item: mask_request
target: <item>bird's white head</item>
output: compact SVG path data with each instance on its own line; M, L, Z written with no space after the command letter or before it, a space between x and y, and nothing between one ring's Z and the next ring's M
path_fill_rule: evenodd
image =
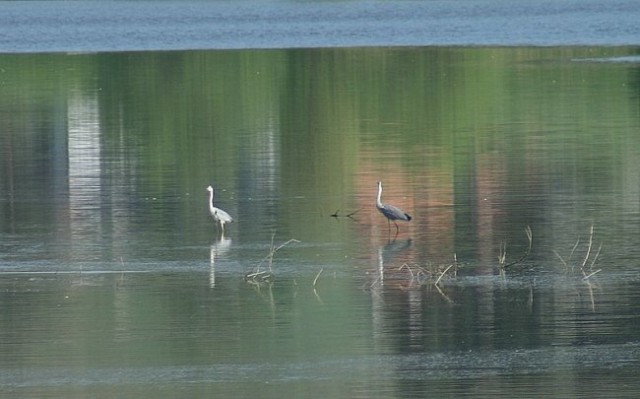
M213 192L213 190L212 186L209 186L205 189L208 190L206 191Z

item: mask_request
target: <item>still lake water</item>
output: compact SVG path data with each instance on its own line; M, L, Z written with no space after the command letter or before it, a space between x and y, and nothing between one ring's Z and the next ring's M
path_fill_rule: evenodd
M0 395L19 397L394 397L459 396L636 397L640 391L640 168L640 69L637 46L597 47L453 47L437 46L97 53L93 54L3 54L0 62ZM383 200L401 207L414 217L395 234L375 208L376 182L384 181ZM208 215L206 185L217 187L216 203L237 219L222 238ZM245 277L258 269L269 274L258 280ZM505 263L518 262L503 270L498 259L506 249ZM527 226L533 235L528 252Z
M640 33L640 10L636 0L521 0L515 1L493 0L432 0L426 1L404 0L360 0L338 1L291 0L107 1L0 1L0 52L86 52L113 51L322 47L459 45L472 46L533 45L537 46L598 45L638 45Z

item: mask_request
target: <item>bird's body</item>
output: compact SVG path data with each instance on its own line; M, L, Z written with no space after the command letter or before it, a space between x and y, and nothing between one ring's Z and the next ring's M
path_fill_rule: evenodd
M223 210L214 206L214 190L212 186L208 186L207 190L209 193L209 209L210 213L213 218L219 225L221 229L223 236L224 234L224 224L233 222L233 218L229 214Z
M403 211L399 208L392 205L382 203L381 199L382 191L382 183L378 181L378 191L376 205L377 209L387 218L390 230L390 222L394 220L394 224L396 227L396 235L398 234L399 228L395 220L409 221L413 218L410 215Z

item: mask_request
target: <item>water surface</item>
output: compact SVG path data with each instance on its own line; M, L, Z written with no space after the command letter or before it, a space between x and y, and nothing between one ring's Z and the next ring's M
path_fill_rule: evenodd
M638 45L640 38L640 11L634 0L504 1L500 0L412 1L298 1L276 0L214 1L75 1L64 2L22 1L0 2L0 52L81 52L156 50L387 46L461 45L472 46L532 45L539 46L578 45Z
M0 206L0 393L20 397L203 397L218 396L303 397L522 396L636 396L639 390L638 291L640 118L638 68L636 47L469 48L425 47L104 53L68 55L20 54L2 56ZM394 232L375 208L376 182L384 181L383 200L405 209L414 219ZM237 219L221 238L208 215L206 185L217 187L216 203ZM246 279L256 269L268 272L270 278ZM517 264L501 270L499 255ZM532 231L531 251L524 230Z

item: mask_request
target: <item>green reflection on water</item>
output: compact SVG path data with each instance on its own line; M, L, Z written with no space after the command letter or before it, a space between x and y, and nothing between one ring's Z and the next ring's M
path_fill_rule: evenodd
M471 258L489 256L498 241L519 235L528 224L537 232L557 223L556 229L541 235L551 243L566 233L563 224L592 221L613 236L627 236L629 226L605 224L636 206L638 194L638 69L635 63L615 61L638 50L633 48L457 48L435 47L169 52L2 56L2 202L0 213L4 233L36 232L45 236L46 249L56 257L101 259L170 257L164 249L212 240L213 228L206 214L204 187L212 183L217 189L216 202L237 219L231 233L242 242L268 244L273 232L307 242L363 244L362 237L384 236L384 220L372 209L376 181L385 181L385 199L414 214L414 221L402 229L424 249L422 255L441 260L460 252ZM355 211L355 222L327 217L336 212L342 216ZM338 250L324 254L337 261L352 252Z
M43 271L97 269L152 272L133 276L35 278L9 277L2 280L4 333L11 343L2 350L7 367L40 366L95 367L288 362L378 354L569 345L584 335L618 332L621 340L633 339L634 289L610 284L608 303L579 282L539 287L533 281L505 287L489 283L453 285L444 292L405 286L400 265L450 262L452 255L491 275L500 241L508 238L510 257L524 248L523 228L531 224L534 236L533 268L553 269L555 249L566 255L592 222L606 247L602 262L611 269L633 270L637 256L637 232L640 95L637 63L578 61L637 53L635 48L361 48L333 49L0 56L0 143L0 221L3 271ZM204 188L214 183L219 205L236 217L228 250L209 264L209 246L215 243ZM277 254L275 286L249 287L240 277L266 255L274 231L278 241L294 237L303 242ZM377 180L385 181L385 199L411 212L415 220L402 226L399 241L388 244L387 224L373 207ZM338 209L341 215L357 211L354 220L328 217ZM345 378L351 387L366 374L364 370ZM378 266L393 276L381 287ZM325 270L315 293L311 282L320 269ZM387 375L382 389L394 385L395 377ZM580 327L597 311L595 325ZM220 274L214 285L208 267ZM385 368L371 361L373 374Z

